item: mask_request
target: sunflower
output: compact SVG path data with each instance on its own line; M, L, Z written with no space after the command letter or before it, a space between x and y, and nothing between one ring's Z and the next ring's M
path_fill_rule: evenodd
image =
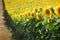
M42 20L42 16L40 14L36 14L38 15L36 16L38 20Z
M22 18L22 14L20 14L20 18Z
M22 15L23 18L25 18L24 12Z
M27 16L27 14L25 13L23 13L23 17L26 18Z
M22 15L22 18L26 18L27 17L24 12Z
M25 17L27 17L27 13L24 13Z
M35 12L38 12L38 9L35 9Z
M32 12L30 15L31 18L34 18L34 14Z
M44 10L40 7L39 9L38 7L38 11L42 11Z
M44 14L46 17L50 17L51 15L51 10L49 9L44 9Z
M55 12L56 16L60 17L60 6L58 7L56 7Z
M27 16L30 16L30 12L29 13L28 11Z
M26 18L27 17L27 13L23 13L23 17Z

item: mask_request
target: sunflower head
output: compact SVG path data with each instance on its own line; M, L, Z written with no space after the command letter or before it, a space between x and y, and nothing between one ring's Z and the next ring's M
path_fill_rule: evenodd
M22 17L25 18L25 14L23 12Z
M30 16L30 12L29 13L28 11L27 16Z
M58 17L60 17L60 5L58 8L57 6L55 12Z
M22 14L20 14L20 18L22 18Z
M51 15L51 10L50 9L46 9L44 10L44 14L46 17L50 17Z
M34 18L34 14L32 12L30 15L31 18Z
M27 13L23 13L21 14L22 18L26 18L27 17Z
M40 14L36 14L38 15L36 16L38 20L42 20L42 16Z
M38 12L38 9L35 9L35 12Z
M25 17L27 17L27 13L25 13Z
M40 6L39 11L43 11L43 10Z

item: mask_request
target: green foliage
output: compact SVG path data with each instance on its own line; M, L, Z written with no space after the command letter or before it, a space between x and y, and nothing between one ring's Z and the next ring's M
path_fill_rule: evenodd
M17 19L19 20L13 19L12 22L13 20L13 25L16 25L14 27L18 33L16 34L16 31L15 34L16 36L17 35L15 38L17 40L19 40L20 37L17 37L21 35L24 37L24 40L59 40L60 38L60 22L57 21L60 20L60 19L51 19L51 22L49 23L47 22L47 18L45 18L45 19L41 21L34 18L26 18L24 19Z

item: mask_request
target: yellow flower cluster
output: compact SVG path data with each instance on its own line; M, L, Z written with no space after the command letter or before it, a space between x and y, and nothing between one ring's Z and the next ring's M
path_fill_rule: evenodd
M45 16L47 17L51 17L52 15L56 17L60 17L60 6L57 6L54 10L53 8L54 12L55 13L52 13L52 9L48 8L45 8L44 11L43 11Z
M35 15L35 13L25 12L26 13L21 13L17 14L19 13L15 14L11 14L11 18L14 19L14 18L19 19L23 19L28 17L31 18L35 18L39 20L42 20L42 15L41 17L40 13L36 13Z
M52 16L52 12L50 8L46 8L42 10L42 8L41 9L39 3L38 4L35 4L35 3L37 0L33 1L31 0L28 1L27 0L16 0L16 1L15 0L4 0L6 9L8 11L9 15L11 15L12 16L12 18L25 18L28 17L28 16L32 18L37 18L39 20L42 19L42 17L40 13L37 13L35 14L34 11L36 12L38 12L38 11L43 11L44 16L45 16L49 18ZM56 17L57 16L57 17L60 17L60 6L56 7L56 9L53 10L55 11L55 15L54 16ZM31 5L31 2L33 2L34 4ZM18 17L14 17L18 15ZM22 3L24 4L22 5ZM38 7L39 9L37 9ZM23 13L22 11L24 11ZM29 4L27 5L27 4ZM23 5L25 5L23 6ZM28 5L29 5L29 6ZM34 9L34 10L33 9ZM32 11L33 10L33 11ZM28 11L28 12L27 12ZM32 12L32 13L31 12Z
M42 17L41 12L40 14L38 9L34 9L36 10L33 10L33 12L28 11L23 13L18 13L18 12L14 14L11 9L11 12L8 14L11 15L11 18L17 18L15 19L19 18L18 19L28 18L26 17L32 18L36 18L38 20L42 20L43 19L43 15ZM42 13L45 17L50 18L52 15L53 14L51 9L50 8L46 8L42 10L43 9L41 8L40 8L41 10L39 11L43 10L41 11L44 13ZM60 17L60 7L56 7L56 10L54 10L55 12L54 16L56 17ZM50 20L49 21L50 23Z

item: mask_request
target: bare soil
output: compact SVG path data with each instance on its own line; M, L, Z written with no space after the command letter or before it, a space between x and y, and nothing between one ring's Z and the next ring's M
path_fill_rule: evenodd
M0 0L0 40L11 40L11 36L10 38L9 33L7 28L5 24L4 16L3 15L4 13L3 9L2 0Z

